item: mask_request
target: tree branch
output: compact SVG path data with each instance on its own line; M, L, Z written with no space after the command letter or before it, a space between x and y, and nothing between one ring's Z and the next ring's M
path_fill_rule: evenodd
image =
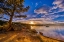
M5 9L5 13L10 16L12 15L7 11Z

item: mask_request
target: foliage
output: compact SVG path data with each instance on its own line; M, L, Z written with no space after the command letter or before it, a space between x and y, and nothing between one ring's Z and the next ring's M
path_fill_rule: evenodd
M3 14L1 13L5 14L10 15L8 16L12 15L12 13L13 11L15 16L15 13L26 12L28 12L26 11L30 8L29 7L28 5L25 9L23 4L24 0L0 0L0 14Z
M6 23L5 21L0 20L0 25L2 25Z
M23 2L25 1L23 0L0 0L0 14L5 14L9 16L10 17L9 22L9 28L11 26L13 18L16 17L14 18L18 17L22 17L26 18L27 16L26 15L22 15L19 13L27 12L29 8L29 6L25 7L24 6Z

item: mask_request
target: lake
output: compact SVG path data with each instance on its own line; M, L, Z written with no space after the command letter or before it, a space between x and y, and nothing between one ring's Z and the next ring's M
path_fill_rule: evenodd
M42 32L44 36L50 37L56 39L64 40L64 26L48 26L50 27L46 26L48 27L44 26L31 26L31 29L34 29L38 32Z

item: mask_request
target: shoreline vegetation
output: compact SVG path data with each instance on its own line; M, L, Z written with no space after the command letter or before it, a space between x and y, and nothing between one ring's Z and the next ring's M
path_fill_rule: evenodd
M39 35L38 32L36 30L32 29L31 30L29 25L24 25L20 23L16 23L12 24L12 28L11 26L12 29L9 31L3 31L5 30L0 28L0 38L2 35L6 36L4 35L8 36L14 34L12 35L17 34L19 35L13 39L7 38L10 39L5 41L6 42L18 42L16 41L21 42L64 42L64 41L59 40L48 37L44 36L43 33L39 32ZM0 41L2 42L5 40L2 41L1 39ZM5 28L5 27L4 26L4 28ZM12 38L13 38L13 37L12 36Z

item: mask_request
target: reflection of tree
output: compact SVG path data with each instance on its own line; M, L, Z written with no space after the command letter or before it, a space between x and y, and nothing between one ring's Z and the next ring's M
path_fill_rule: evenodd
M25 12L27 12L29 8L29 6L25 7L24 6L23 4L24 0L0 0L0 14L5 14L9 16L10 18L8 24L9 22L8 30L12 29L10 28L11 26L13 17L17 18L18 17L22 17L26 18L26 15L22 15L18 13ZM18 15L17 16L17 14L18 14Z

